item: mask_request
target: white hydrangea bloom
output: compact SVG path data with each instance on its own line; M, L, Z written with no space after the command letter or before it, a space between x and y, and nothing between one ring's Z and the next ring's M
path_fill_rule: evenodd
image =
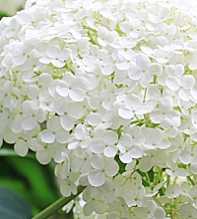
M75 208L76 218L105 219L195 219L197 212L196 192L197 176L197 64L197 4L193 1L165 0L85 0L28 0L25 9L12 18L3 18L0 24L0 147L5 143L14 149L18 155L23 156L32 150L40 163L47 164L52 161L56 164L55 171L62 195L69 196L76 193L78 185L87 187Z

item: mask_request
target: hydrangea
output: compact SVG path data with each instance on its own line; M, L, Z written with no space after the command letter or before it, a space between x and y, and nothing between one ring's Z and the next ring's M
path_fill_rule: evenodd
M67 196L77 193L77 187L82 186L86 188L74 208L76 218L113 219L195 219L197 214L197 67L197 26L196 5L194 1L191 8L186 6L190 3L171 0L34 0L28 0L24 10L10 18L3 18L0 25L0 144L7 143L21 156L26 156L29 150L35 152L37 160L44 165L55 161L55 171L62 195Z

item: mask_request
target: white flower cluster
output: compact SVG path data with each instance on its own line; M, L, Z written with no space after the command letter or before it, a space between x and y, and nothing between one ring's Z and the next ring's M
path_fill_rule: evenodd
M116 219L197 219L197 18L195 8L183 7L171 0L40 0L34 1L28 0L25 9L12 18L3 18L0 24L0 141L14 146L16 153L24 157L30 150L34 151L39 162L45 165L53 160L56 164L55 173L59 180L61 193L65 196L77 193L77 186L86 186L81 200L84 214L93 218ZM80 219L86 216L79 215Z

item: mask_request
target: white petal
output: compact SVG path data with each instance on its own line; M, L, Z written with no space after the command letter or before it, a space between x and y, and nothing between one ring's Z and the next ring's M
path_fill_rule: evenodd
M180 89L178 93L178 97L179 96L181 100L188 102L189 100L189 95L188 90L182 89Z
M37 127L37 122L35 118L30 117L25 119L22 121L22 127L24 131L30 131Z
M149 171L152 167L153 166L152 161L150 157L143 157L143 159L141 159L139 165L139 169L145 172Z
M50 59L49 59L45 57L41 58L39 60L40 63L45 64L49 64L50 63Z
M114 67L113 66L109 64L109 65L100 66L102 74L105 75L111 75L113 73L114 69Z
M24 140L18 140L14 146L14 149L17 154L21 156L26 156L28 152L28 143L23 141Z
M195 52L196 53L192 53L192 56L190 60L189 59L190 64L189 62L189 68L192 70L196 70L197 68L197 53Z
M56 92L59 96L63 97L67 97L68 95L69 89L66 87L61 86L57 86L56 88Z
M192 163L190 169L191 167L191 171L193 174L197 174L197 163Z
M93 126L96 126L97 125L102 121L101 116L100 114L96 113L92 113L88 115L86 119L86 120L88 123L89 124Z
M103 137L103 140L106 145L111 145L115 144L118 140L118 138L117 134L113 131L109 131L111 130L104 132L104 135L100 137Z
M142 74L138 67L137 67L135 63L131 63L131 67L128 71L128 75L130 79L138 81L136 80L139 80L142 76Z
M130 147L132 144L132 136L128 134L124 134L124 135L120 137L119 141L119 145L120 145L124 147Z
M124 62L120 63L117 63L116 66L118 70L127 70L131 67L130 66L129 62Z
M72 100L76 102L80 102L84 100L84 95L83 90L79 89L75 88L77 89L71 89L69 92L69 96Z
M119 150L122 154L126 152L126 148L125 145L121 144L118 144L117 146Z
M60 185L60 191L63 196L67 197L71 195L71 191L70 186L69 187L66 181L64 183L63 181Z
M70 137L68 133L64 131L58 131L56 134L56 140L58 143L65 144L67 142L68 142L69 137Z
M74 136L75 134L76 139L81 140L85 139L86 137L87 139L88 133L88 132L85 126L81 124L79 124L75 129Z
M14 64L17 66L22 65L26 62L27 58L25 56L21 55L20 54L17 58L16 55L13 60Z
M91 162L91 166L95 169L100 170L104 168L104 165L103 158L99 156L93 156Z
M166 86L173 91L177 91L179 89L179 85L178 80L174 77L171 77L167 78L166 82Z
M183 153L181 153L179 158L180 160L183 164L187 164L191 163L192 159L192 157L190 153L188 152L190 151L185 150L183 151L181 152Z
M164 212L163 208L156 208L154 212L154 215L156 219L165 219L166 218L165 215L165 210Z
M62 116L60 118L60 123L64 130L65 129L67 131L71 130L73 128L74 124L74 119L66 115Z
M68 148L69 150L73 150L79 147L79 142L77 140L76 142L72 142L68 144Z
M140 147L134 147L136 146L132 147L130 150L130 154L131 153L133 158L141 158L143 156L144 152Z
M99 200L95 200L94 203L95 212L98 214L104 214L108 209L108 207L105 202Z
M17 139L17 135L10 130L9 129L7 130L6 131L4 135L4 139L7 143L12 144L14 144L15 143Z
M46 151L48 150L41 150L36 152L36 157L39 162L44 165L48 164L51 160L51 158L48 152Z
M130 70L128 73L129 78L132 80L136 81L140 80L140 79L142 76L141 72L139 71L134 72L133 70Z
M105 167L104 165L105 171L105 173L109 176L114 176L118 173L119 167L117 163L114 159L108 159L108 157L105 161Z
M66 158L66 157L65 153L60 151L56 151L54 155L53 153L53 158L56 164L57 163L61 163L61 165L63 161L64 162ZM62 170L62 174L65 176L63 171Z
M48 48L47 49L46 53L48 57L53 58L58 58L60 54L60 48L59 47L51 46Z
M51 62L55 67L60 68L64 67L65 63L63 61L57 60L51 60Z
M131 110L123 108L120 108L118 111L118 113L121 118L129 120L134 117L134 115Z
M131 163L133 159L131 155L131 153L127 152L128 153L120 154L120 156L119 156L121 161L124 163Z
M93 141L91 142L90 142L88 146L89 146L90 150L94 153L99 154L99 153L103 153L104 149L104 143L102 142L97 141Z
M192 135L190 136L193 141L197 141L197 133L192 133L194 134L190 134Z
M79 119L84 115L85 111L85 110L82 104L80 103L71 103L73 104L69 104L67 107L67 109L68 115L76 119Z
M88 178L88 182L89 180L90 185L97 187L102 186L105 182L105 177L103 172L98 171L94 171L90 173L89 172Z
M136 65L141 68L145 70L147 70L148 66L149 68L150 62L147 56L142 54L140 54L136 56Z
M20 133L22 130L22 119L20 118L16 118L11 125L11 131L14 133Z
M196 129L197 127L197 111L193 111L195 112L192 112L192 117L191 115L192 119L192 124Z
M192 97L196 103L197 99L197 89L193 88L190 92Z
M83 208L84 215L86 216L90 216L93 212L95 207L93 202L89 202L85 204Z
M105 156L110 158L115 157L115 156L117 152L117 148L113 146L109 146L104 149L104 154Z
M186 89L192 89L195 83L195 78L191 75L184 75L186 76L182 77L180 82L182 87Z
M50 144L55 142L55 137L54 133L50 132L52 131L45 130L40 133L40 138L43 143L45 143Z
M152 149L158 147L159 147L159 146L162 141L162 131L158 129L146 128L143 131L143 133L145 137L145 145L144 143L145 147L147 147L148 149Z

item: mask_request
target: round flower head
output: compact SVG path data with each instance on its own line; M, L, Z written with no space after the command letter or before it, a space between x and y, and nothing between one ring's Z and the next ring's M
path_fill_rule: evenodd
M188 1L160 0L28 0L24 10L10 18L3 18L0 25L0 144L8 143L18 155L24 156L30 151L35 152L37 160L42 164L47 164L52 161L56 163L55 171L62 195L67 196L77 193L77 186L87 187L73 211L81 218L86 218L80 214L89 215L93 218L114 219L163 219L196 218L197 212L196 202L197 170L197 11L196 3L191 1L192 7L188 7ZM81 207L85 210L81 213Z

